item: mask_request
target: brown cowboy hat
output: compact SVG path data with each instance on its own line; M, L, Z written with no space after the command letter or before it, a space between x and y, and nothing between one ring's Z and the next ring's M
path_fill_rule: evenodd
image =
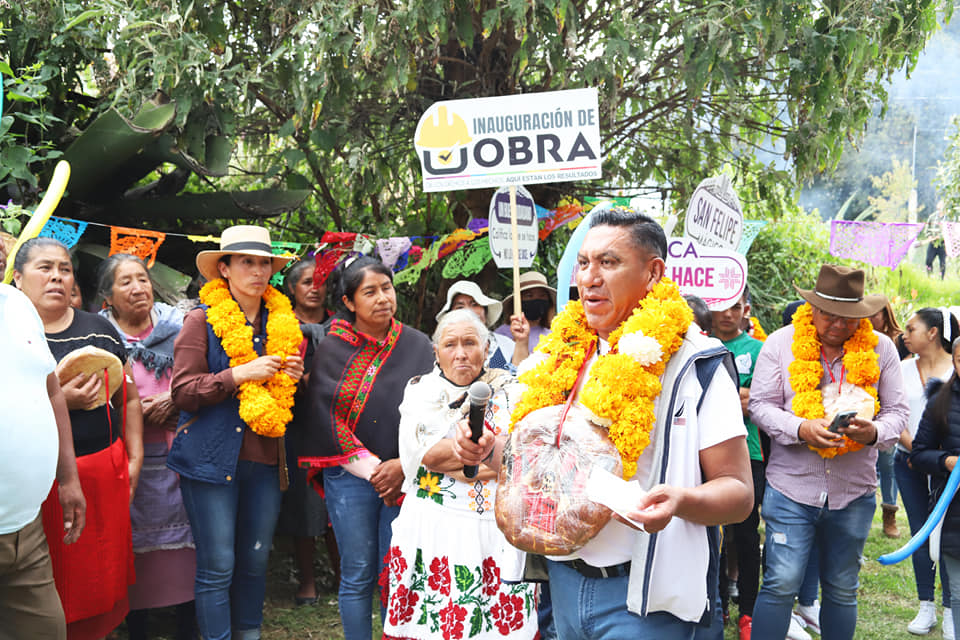
M798 294L811 305L827 313L846 318L863 318L871 316L885 306L886 298L882 295L864 296L864 271L843 266L825 264L821 266L814 290L805 290L793 285Z
M223 255L241 254L268 257L272 258L272 272L277 273L293 258L273 255L269 232L266 228L253 225L235 225L224 230L220 238L220 250L216 251L212 250L200 252L196 258L196 263L199 273L209 281L220 277L217 267L218 262Z

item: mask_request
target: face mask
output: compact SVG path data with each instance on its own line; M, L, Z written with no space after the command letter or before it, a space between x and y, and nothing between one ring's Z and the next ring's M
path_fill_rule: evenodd
M549 300L539 299L521 301L521 309L524 315L529 322L538 322L545 316L551 304Z

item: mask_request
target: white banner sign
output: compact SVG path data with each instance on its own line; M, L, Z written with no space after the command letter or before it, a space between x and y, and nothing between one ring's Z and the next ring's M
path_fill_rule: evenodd
M694 295L703 299L711 311L722 311L731 307L743 294L747 279L747 262L745 257L733 251L714 247L702 247L689 238L671 238L668 242L668 252L665 275L675 282L683 295Z
M511 220L509 187L501 187L490 201L489 214L489 243L494 262L498 268L509 268L513 266L513 253L511 235ZM516 199L519 267L526 268L531 267L537 252L539 226L534 201L531 194L521 185L517 188Z
M496 187L513 184L526 184L594 179L601 177L601 154L597 89L592 88L540 93L436 102L422 115L415 133L415 147L422 166L424 192Z
M723 175L718 178L711 178L703 181L699 184L692 197L686 214L684 236L693 238L700 245L706 247L719 247L734 250L738 249L743 232L743 216L738 198L727 176Z

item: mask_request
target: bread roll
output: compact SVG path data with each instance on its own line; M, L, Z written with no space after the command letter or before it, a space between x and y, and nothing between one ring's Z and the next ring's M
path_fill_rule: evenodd
M124 378L123 366L119 358L115 355L103 349L91 346L86 346L68 353L59 363L56 368L57 376L61 386L78 376L86 377L94 373L104 381L99 390L95 401L83 409L91 410L106 404L108 398L116 392Z
M582 412L572 407L563 425L559 448L556 444L557 425L563 406L542 408L528 415L517 425L507 441L499 477L495 506L495 513L498 526L512 545L522 550L542 555L567 555L582 547L606 525L612 516L611 510L588 499L586 495L586 482L592 468L597 465L617 475L622 475L622 465L619 453L608 437L605 429L590 422Z

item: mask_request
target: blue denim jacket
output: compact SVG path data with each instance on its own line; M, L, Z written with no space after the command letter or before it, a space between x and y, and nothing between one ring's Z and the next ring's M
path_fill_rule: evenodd
M167 459L167 467L189 479L217 484L229 484L235 478L237 462L243 439L243 433L248 427L239 415L239 401L235 396L217 404L203 407L195 413L181 411L176 435ZM207 357L208 371L215 373L229 368L229 359L211 326L207 323ZM261 340L253 342L258 355L263 355L265 336L261 336ZM265 314L261 326L266 327Z

